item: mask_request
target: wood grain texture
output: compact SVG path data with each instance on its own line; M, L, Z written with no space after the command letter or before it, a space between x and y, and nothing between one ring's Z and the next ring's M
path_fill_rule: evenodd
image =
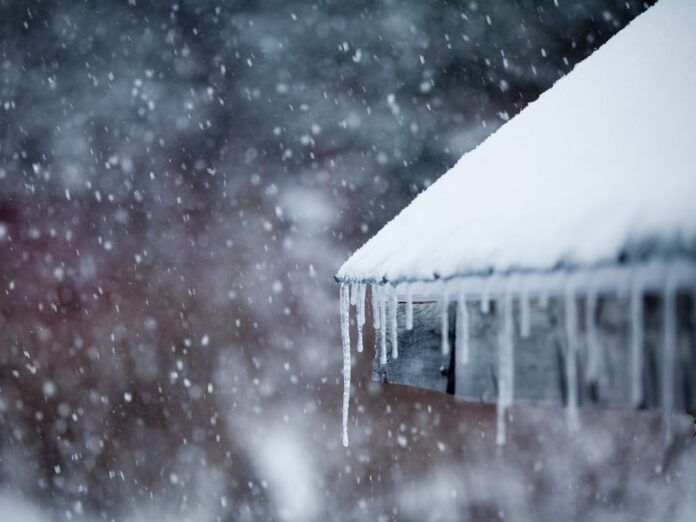
M479 301L468 301L467 306L470 324L469 362L464 364L454 351L456 303L449 303L449 337L452 350L451 355L442 355L440 346L441 312L439 302L414 303L414 330L405 330L405 303L400 303L397 314L399 358L394 360L390 355L390 338L387 364L383 367L376 358L373 365L373 379L382 382L404 384L454 394L465 401L495 403L498 391L498 351L501 322L500 306L493 300L488 313L482 313ZM580 405L616 408L632 407L631 396L630 304L627 296L598 298L594 313L599 362L595 379L588 379L588 333L586 328L588 308L585 298L577 299L577 390ZM545 306L535 299L530 302L530 336L525 339L520 336L519 301L513 301L514 339L514 402L519 404L564 405L568 394L566 363L568 348L563 300L551 298ZM677 298L677 335L673 388L675 409L679 411L696 411L696 315L693 296L679 294ZM641 408L659 409L662 405L661 377L664 363L662 297L648 294L643 300L644 320L643 364L641 373L642 393Z
M434 301L426 303L414 303L413 329L409 331L405 327L405 304L399 303L397 314L399 357L395 360L391 356L391 337L387 335L387 349L388 357L386 365L381 366L377 352L373 365L373 380L388 383L404 384L454 394L454 371L453 354L445 355L441 354L441 319L440 304ZM449 315L450 324L449 333L451 347L454 341L454 318L455 304L450 302Z

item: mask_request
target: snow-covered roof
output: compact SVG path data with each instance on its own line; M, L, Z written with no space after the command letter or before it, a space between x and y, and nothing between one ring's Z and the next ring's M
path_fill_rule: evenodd
M372 281L429 280L490 271L545 270L560 266L583 266L616 261L631 251L650 255L681 252L693 257L696 250L696 0L663 0L645 12L470 153L465 154L455 165L350 257L337 273L337 280Z

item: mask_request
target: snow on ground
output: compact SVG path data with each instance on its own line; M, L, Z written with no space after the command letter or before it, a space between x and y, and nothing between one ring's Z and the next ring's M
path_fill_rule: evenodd
M444 278L463 273L520 268L547 269L562 263L583 264L615 260L626 249L656 240L672 249L692 249L696 233L694 146L696 142L696 35L696 3L686 0L663 0L635 20L476 149L463 157L452 169L418 197L345 263L337 274L340 279L392 280Z

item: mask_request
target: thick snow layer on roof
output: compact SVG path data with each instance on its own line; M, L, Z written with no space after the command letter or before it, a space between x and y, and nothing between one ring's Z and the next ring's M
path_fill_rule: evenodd
M460 161L347 260L336 277L343 280L424 280L492 270L547 269L563 265L585 265L616 260L632 246L648 244L693 252L696 241L696 0L661 0L608 42Z

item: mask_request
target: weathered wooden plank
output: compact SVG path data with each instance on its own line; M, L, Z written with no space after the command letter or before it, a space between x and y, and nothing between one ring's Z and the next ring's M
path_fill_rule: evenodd
M440 304L436 302L414 303L413 329L409 331L405 327L405 304L400 302L397 314L399 358L393 360L391 356L391 337L387 335L387 365L381 366L377 349L375 359L373 365L373 380L383 382L409 385L454 394L454 374L453 353L444 356L441 351L441 319ZM450 347L454 342L454 314L455 306L452 302L449 309L450 329L449 327Z
M470 323L469 358L466 364L454 353L456 302L449 305L449 334L452 353L446 357L440 350L440 305L436 302L414 303L414 330L405 330L405 304L400 302L398 312L399 358L393 361L390 355L386 366L381 366L376 358L373 368L373 378L380 381L410 385L454 394L466 401L493 403L497 400L499 331L502 325L500 307L492 300L489 313L482 313L479 301L469 301L467 307ZM599 359L594 379L589 364L588 308L586 299L577 299L577 392L580 405L607 407L632 407L631 391L630 304L627 295L598 298L594 312L594 320ZM530 335L526 339L521 336L519 301L514 300L514 402L544 405L565 405L568 392L566 361L568 347L563 300L553 298L544 305L537 300L530 301ZM685 294L678 296L676 308L677 314L676 348L673 386L675 410L696 410L696 319L693 298ZM638 407L655 409L662 406L662 381L664 358L664 339L662 301L661 296L649 295L643 300L644 332L641 379L642 399Z

